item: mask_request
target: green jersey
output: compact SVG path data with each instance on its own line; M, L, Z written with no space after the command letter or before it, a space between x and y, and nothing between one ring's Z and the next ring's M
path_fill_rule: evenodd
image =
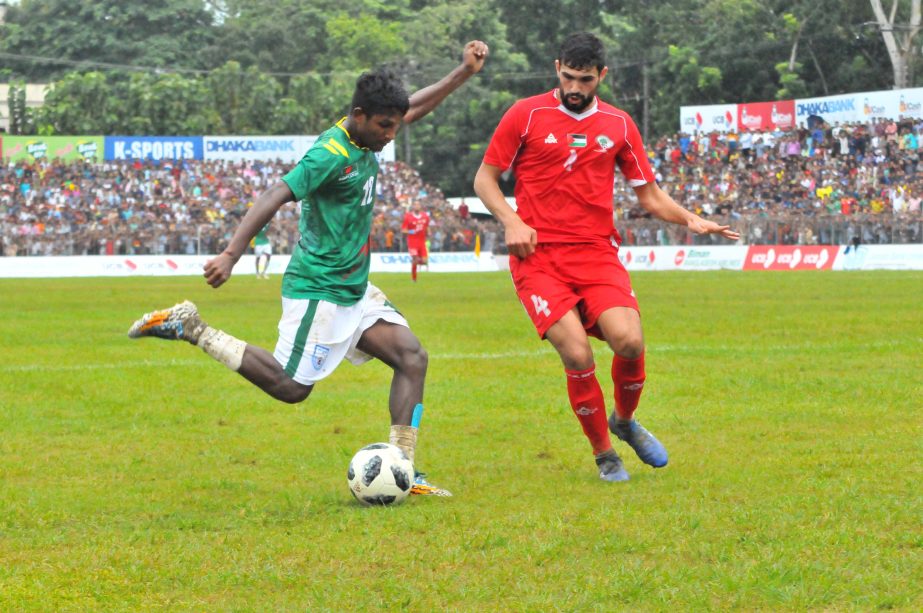
M268 223L262 227L256 235L253 240L253 245L264 245L269 244L268 232L270 227L270 223Z
M288 298L319 299L346 306L354 304L365 294L371 261L368 243L373 215L373 207L379 163L375 153L353 142L344 126L345 118L321 135L296 166L282 178L301 203L300 237L285 273L282 286L282 296Z

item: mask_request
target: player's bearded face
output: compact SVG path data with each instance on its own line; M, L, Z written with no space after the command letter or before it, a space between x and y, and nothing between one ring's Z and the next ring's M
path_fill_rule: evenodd
M578 92L573 92L567 93L562 87L559 93L564 106L570 111L580 113L588 106L595 96L595 91L590 95L588 96Z
M561 101L565 108L572 112L581 113L592 103L596 96L599 84L606 72L606 67L599 71L595 67L587 69L577 69L558 62L557 69L560 85L558 93Z

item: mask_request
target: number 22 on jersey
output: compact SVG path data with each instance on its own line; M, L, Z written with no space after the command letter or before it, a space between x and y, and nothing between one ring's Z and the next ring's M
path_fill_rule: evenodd
M367 206L371 205L374 198L375 192L375 183L376 177L371 175L366 181L363 188L364 192L362 203L362 206Z

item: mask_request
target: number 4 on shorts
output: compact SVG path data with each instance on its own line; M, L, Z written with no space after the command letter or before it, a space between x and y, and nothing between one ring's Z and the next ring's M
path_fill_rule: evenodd
M531 297L536 314L542 314L547 317L551 314L548 308L548 302L541 297L533 294Z

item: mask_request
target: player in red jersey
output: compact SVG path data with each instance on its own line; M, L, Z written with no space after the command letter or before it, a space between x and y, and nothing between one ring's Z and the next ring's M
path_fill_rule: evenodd
M596 90L607 71L604 46L593 34L579 32L565 39L555 64L560 86L549 92L517 101L502 117L475 178L474 189L486 206L505 227L505 238L510 254L510 267L515 288L540 337L549 340L563 360L570 403L592 447L601 479L608 481L626 481L629 477L609 438L610 431L633 448L642 461L657 468L667 464L666 448L633 418L645 380L643 336L638 306L628 275L618 257L620 238L613 221L613 190L616 166L634 189L641 207L660 219L685 226L697 234L714 233L736 241L738 233L683 209L657 185L636 125L627 113L598 99ZM611 371L615 389L615 409L607 419L603 393L595 373L595 363L588 335L605 340L614 353ZM517 211L509 207L499 186L499 178L508 169L514 170Z
M419 266L428 264L428 253L426 243L430 217L421 207L418 202L414 202L410 211L405 214L402 225L401 230L407 237L407 249L412 259L411 274L413 282L417 281L417 270Z

